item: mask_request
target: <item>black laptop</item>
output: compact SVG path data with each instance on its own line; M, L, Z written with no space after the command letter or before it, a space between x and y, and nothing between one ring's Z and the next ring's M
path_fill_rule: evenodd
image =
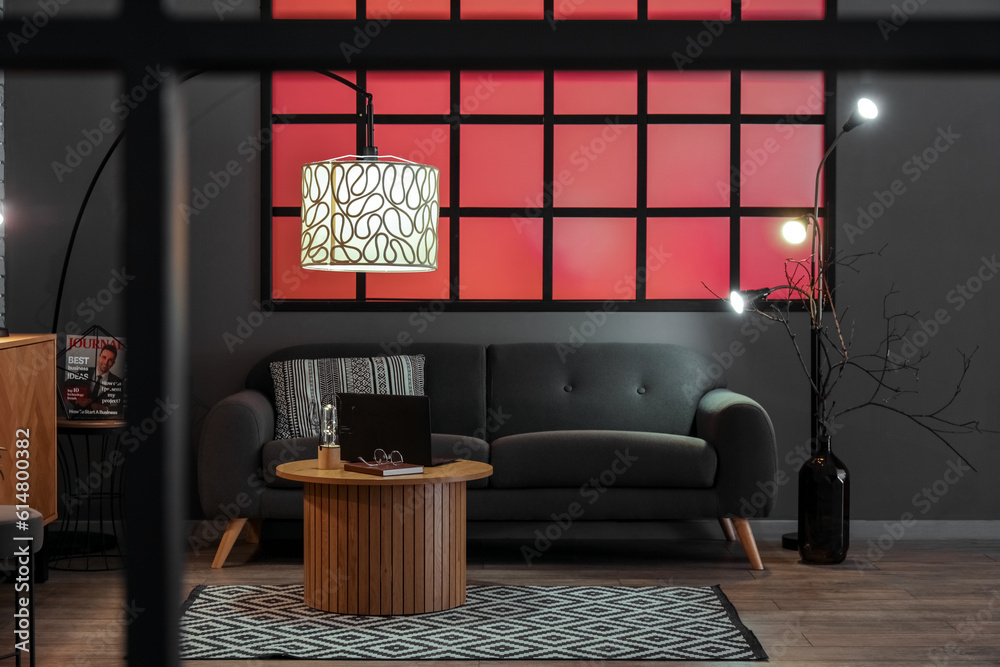
M339 441L341 449L341 461L355 462L362 458L369 462L373 461L375 449L382 449L388 454L395 450L402 455L404 462L432 466L455 461L455 457L433 457L432 447L429 397L421 396L339 393L336 397Z

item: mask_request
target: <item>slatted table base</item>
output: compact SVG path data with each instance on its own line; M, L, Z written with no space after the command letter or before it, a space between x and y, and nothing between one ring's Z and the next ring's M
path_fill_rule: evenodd
M357 485L305 484L304 497L305 603L311 607L330 612L359 615L393 615L423 613L453 608L464 603L466 598L466 485L465 481L440 484L388 485Z

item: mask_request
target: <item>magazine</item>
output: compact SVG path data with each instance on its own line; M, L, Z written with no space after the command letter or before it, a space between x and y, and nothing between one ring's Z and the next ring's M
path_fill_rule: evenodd
M123 338L108 335L102 330L94 335L89 331L82 335L66 335L61 367L63 374L60 397L67 417L71 419L104 419L111 420L124 419L126 402L126 351Z

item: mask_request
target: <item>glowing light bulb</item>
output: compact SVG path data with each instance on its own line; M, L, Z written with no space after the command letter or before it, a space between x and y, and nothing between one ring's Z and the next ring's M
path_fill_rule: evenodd
M794 244L800 244L807 238L807 231L805 226L801 220L790 220L783 225L782 231L782 235L787 242Z
M860 98L857 104L858 113L864 118L869 120L874 119L878 116L878 109L876 104L872 100L865 98Z
M730 297L730 303L735 312L739 313L743 313L745 308L745 301L741 293L737 291L732 291Z

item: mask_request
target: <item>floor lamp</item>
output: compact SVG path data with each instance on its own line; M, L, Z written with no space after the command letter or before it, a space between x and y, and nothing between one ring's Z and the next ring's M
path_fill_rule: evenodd
M768 295L777 290L785 289L806 300L810 315L810 343L809 366L806 371L810 384L810 414L813 457L800 469L798 532L784 535L782 541L784 548L799 550L805 562L826 563L843 562L849 543L849 481L847 471L829 449L829 433L826 426L827 419L822 362L824 301L831 295L826 277L828 260L822 227L819 223L819 194L823 167L841 139L848 132L878 115L877 106L870 100L862 97L848 120L824 154L816 172L813 211L800 218L787 222L782 229L783 238L792 243L802 243L811 235L811 251L808 260L806 285L785 285L745 291L733 291L730 296L730 304L739 314L749 308L761 314L760 307ZM830 469L841 479L833 481L835 495L839 493L842 506L839 511L839 519L824 524L820 541L836 542L832 547L812 549L812 526L803 522L809 520L807 508L815 506L815 499L808 497L810 490L803 477L809 472L806 467L818 458L819 464ZM799 540L805 530L811 537Z

